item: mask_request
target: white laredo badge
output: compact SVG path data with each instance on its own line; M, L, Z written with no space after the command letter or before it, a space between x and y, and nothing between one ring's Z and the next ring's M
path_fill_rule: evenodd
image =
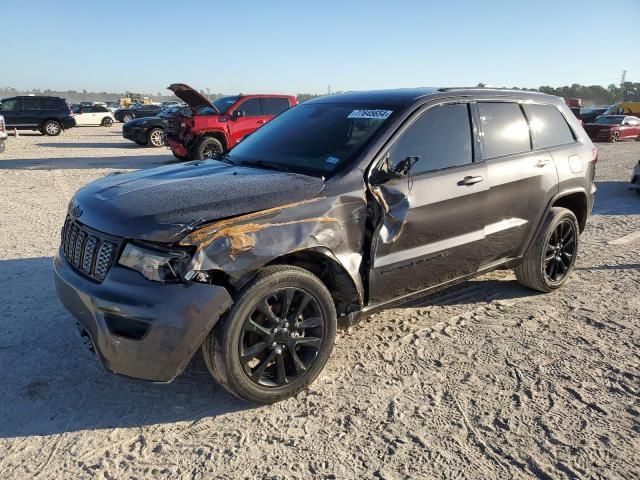
M389 117L393 112L388 110L380 110L374 109L376 110L354 110L349 114L347 118L354 119L378 119L383 120Z

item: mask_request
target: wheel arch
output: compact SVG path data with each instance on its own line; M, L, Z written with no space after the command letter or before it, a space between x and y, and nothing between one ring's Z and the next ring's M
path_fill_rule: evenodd
M554 198L547 211L554 207L561 207L566 208L572 211L578 220L579 230L581 234L585 229L588 216L588 198L586 193L583 189L573 190L574 191L563 192Z
M193 145L195 145L202 139L206 137L211 137L216 139L221 142L222 146L225 151L228 150L229 142L227 134L221 130L208 130L206 131L198 132L194 138Z
M328 250L324 248L313 248L287 253L272 259L264 264L239 278L234 278L222 270L216 269L207 271L210 282L224 287L234 296L258 274L260 270L266 267L276 265L285 265L298 267L306 270L318 277L327 288L333 298L338 316L346 315L362 308L362 295L359 286L341 262Z

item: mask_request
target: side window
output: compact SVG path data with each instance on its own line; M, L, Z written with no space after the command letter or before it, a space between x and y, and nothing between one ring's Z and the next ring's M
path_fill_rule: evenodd
M484 158L491 158L527 152L531 149L529 128L518 103L488 103L480 102L478 106L484 146Z
M278 115L289 108L289 103L288 99L284 98L263 98L264 112L265 115Z
M472 133L468 108L467 104L449 104L435 107L428 110L403 133L390 150L390 161L394 166L408 157L419 157L411 172L415 174L472 163Z
M31 97L27 98L23 98L23 110L33 111L34 110L39 110L41 109L40 104L40 99L34 97Z
M249 117L254 116L261 116L262 114L260 99L256 98L252 98L242 103L237 109L244 111L245 116Z
M536 148L548 148L560 145L571 143L575 141L573 134L570 128L561 113L556 107L549 105L544 105L531 104L523 106L530 123Z
M13 111L18 110L18 103L16 99L7 99L9 100L4 100L0 106L0 111Z

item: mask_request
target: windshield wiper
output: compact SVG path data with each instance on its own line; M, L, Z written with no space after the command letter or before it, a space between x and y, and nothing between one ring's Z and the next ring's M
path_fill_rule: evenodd
M256 160L254 161L237 161L237 164L245 166L253 166L258 167L263 169L279 171L288 172L292 172L292 170L279 164L274 164L265 162L261 160Z

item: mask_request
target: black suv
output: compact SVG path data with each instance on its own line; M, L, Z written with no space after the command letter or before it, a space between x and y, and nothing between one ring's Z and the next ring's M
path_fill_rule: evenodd
M182 371L200 345L210 373L229 391L250 401L268 403L294 395L314 380L330 356L339 318L349 322L382 307L441 289L496 268L514 268L519 283L546 293L565 285L574 266L580 238L594 201L597 150L561 98L536 93L485 89L409 89L345 94L317 98L292 108L261 127L217 160L197 161L106 177L81 188L70 203L54 265L58 296L90 338L101 361L112 372L155 381L170 381Z
M119 109L113 114L117 121L125 123L136 118L143 118L157 115L163 111L163 107L159 105L147 104L137 104L124 108Z
M20 96L3 99L0 105L0 114L4 116L7 129L36 130L46 135L53 136L59 135L63 130L73 128L76 124L69 106L64 99L58 97L44 96Z

